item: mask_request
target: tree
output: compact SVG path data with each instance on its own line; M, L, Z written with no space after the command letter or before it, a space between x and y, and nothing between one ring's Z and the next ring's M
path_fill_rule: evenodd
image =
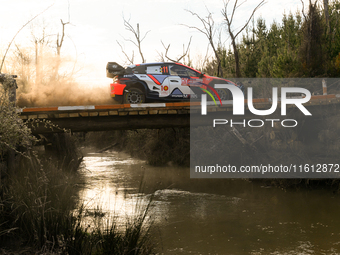
M57 55L60 56L61 52L61 48L63 44L64 40L65 32L65 25L69 24L71 22L63 22L62 18L60 21L61 21L62 27L62 31L60 41L59 38L59 34L58 32L56 44L57 44Z
M34 58L31 50L26 48L21 48L17 45L14 46L16 46L16 50L14 51L13 58L10 62L15 63L15 66L11 68L14 73L18 75L21 78L17 80L18 86L19 87L21 92L27 93L29 90L29 86L32 79L33 81L34 70L33 72L32 64L34 60Z
M70 24L70 22L63 22L63 21L61 18L62 30L61 36L59 39L59 32L57 35L56 47L57 53L57 57L54 70L53 79L57 80L57 78L61 62L60 58L62 45L63 45L65 34L65 26L68 24Z
M38 32L33 29L33 26L31 32L33 42L35 46L35 61L36 75L35 84L36 86L42 84L44 73L44 66L43 61L44 55L44 51L47 46L49 46L50 42L48 38L49 36L50 38L50 34L46 34L46 27L44 23L40 31L40 25L38 29Z
M41 12L35 16L27 22L19 29L10 42L8 46L2 59L2 61L0 67L0 74L3 67L7 54L10 48L16 37L21 31L23 29L30 23L35 19L46 11L54 5L53 3L52 5L51 5Z
M243 43L244 47L240 47L241 59L241 63L244 62L242 68L243 68L243 72L246 77L257 77L258 65L259 61L262 57L264 53L266 46L267 34L267 30L265 20L260 17L257 21L256 27L254 21L251 29L246 28L246 33L243 37ZM249 30L251 30L251 36Z
M228 5L230 2L230 0L226 0L224 3L224 7L222 11L222 13L226 22L227 26L228 33L231 39L231 41L234 53L235 63L235 67L236 77L241 77L240 65L239 52L237 47L236 40L237 36L247 27L250 21L253 17L255 13L259 8L265 4L265 0L263 0L253 9L252 13L246 22L244 26L237 31L235 32L232 27L234 18L235 12L240 6L246 2L247 1L245 1L238 5L238 0L235 0L235 2L232 11L232 13L229 17L228 12Z
M184 57L188 55L189 50L191 42L192 37L191 36L186 50L184 50L184 44L183 47L183 54L181 56L177 57L177 60L175 60L172 58L168 57L168 51L170 47L170 44L166 47L162 41L161 42L163 46L165 49L165 58L166 58L171 61L176 63L181 61ZM163 55L159 54L163 60L164 62L164 58ZM190 63L190 60L189 61Z
M329 11L329 7L328 0L323 0L324 6L324 11L326 26L327 30L327 34L330 33L330 22Z
M136 29L131 25L130 20L127 20L123 17L125 29L130 32L132 33L135 38L135 40L129 39L123 39L132 43L137 47L142 60L142 63L145 63L146 61L143 54L141 46L141 44L146 37L150 30L145 33L144 36L141 36L140 27L139 28L139 23L137 23ZM123 49L122 45L117 41L117 42L121 48L123 53L126 57L128 61L132 64L133 64L134 58L134 52L132 53L132 57L130 58Z
M31 145L36 139L32 136L31 131L23 122L18 116L15 105L9 99L13 90L13 86L16 86L16 84L11 76L7 75L1 75L0 78L0 162L10 149L16 151L18 146L27 147Z
M215 23L211 13L207 8L208 14L205 18L203 18L196 13L193 12L189 10L185 10L187 11L200 20L204 28L200 28L195 26L192 26L184 25L190 28L195 29L205 35L207 38L211 47L212 47L217 63L217 76L219 76L223 77L223 73L221 65L221 60L218 48L215 44L214 40L216 32Z
M303 13L304 17L304 21L302 26L303 38L300 52L304 69L305 75L312 77L319 75L324 74L324 70L323 69L324 65L323 42L323 31L322 22L319 10L317 4L317 0L313 4L312 0L309 0L309 8L307 16Z

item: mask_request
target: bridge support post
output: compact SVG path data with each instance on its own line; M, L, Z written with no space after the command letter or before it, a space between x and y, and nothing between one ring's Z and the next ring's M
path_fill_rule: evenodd
M324 78L322 81L323 95L327 95L327 82Z

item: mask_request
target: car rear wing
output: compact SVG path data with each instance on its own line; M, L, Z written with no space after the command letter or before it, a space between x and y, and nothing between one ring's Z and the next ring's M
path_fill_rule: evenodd
M125 68L115 62L108 62L106 68L106 74L108 78L113 78L118 75L123 75L125 72Z

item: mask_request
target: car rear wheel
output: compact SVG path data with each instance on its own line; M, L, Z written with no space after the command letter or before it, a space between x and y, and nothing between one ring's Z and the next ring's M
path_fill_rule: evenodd
M221 101L228 100L229 100L229 92L227 90L223 89L215 89L219 96L220 96L221 100Z
M145 101L145 96L143 92L138 88L130 88L129 87L128 92L125 92L124 99L124 103L131 104L135 104L144 103Z
M220 89L215 89L215 90L219 96L221 100L222 101L226 100L230 100L230 98L229 91L225 89L219 88ZM211 93L215 100L218 101L218 98L216 94L212 91L211 92ZM208 97L208 101L212 101L213 99L210 97Z

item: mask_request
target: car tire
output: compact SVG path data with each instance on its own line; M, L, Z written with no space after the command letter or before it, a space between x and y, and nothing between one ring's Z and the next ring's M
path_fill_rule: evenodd
M137 104L144 103L145 101L145 96L143 92L138 88L129 88L127 92L124 93L124 103L129 104Z
M123 102L123 95L116 95L116 96L112 98L115 105L116 104L122 104Z
M221 88L217 88L219 89L215 89L217 93L220 97L221 101L230 100L230 94L228 90ZM218 101L218 98L213 91L210 91L216 101ZM210 97L208 97L208 101L212 101L212 98Z
M230 100L230 93L229 91L225 89L219 88L220 89L215 89L219 96L220 96L221 100L222 101L226 100Z

